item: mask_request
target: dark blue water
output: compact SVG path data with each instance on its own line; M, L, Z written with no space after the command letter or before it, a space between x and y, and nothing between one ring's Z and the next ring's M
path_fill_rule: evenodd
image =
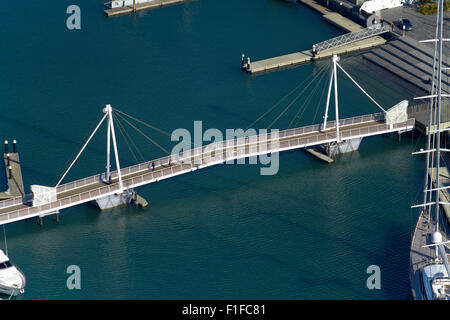
M6 227L9 255L27 276L26 292L20 299L316 299L407 299L411 298L408 275L410 234L415 222L415 213L408 208L418 195L422 178L423 159L411 157L411 152L424 142L405 135L400 142L392 136L370 138L363 141L359 151L339 158L331 165L324 164L298 150L280 154L280 171L275 176L260 176L257 165L221 165L140 188L138 192L150 202L147 209L124 207L102 212L90 204L63 210L58 224L46 217L43 228L32 222L18 222ZM169 132L177 128L193 129L193 120L203 120L203 128L245 128L300 83L317 75L320 84L310 89L273 127L283 129L291 123L300 126L322 121L324 106L324 92L329 61L257 76L242 74L239 68L241 52L255 60L306 49L318 42L340 34L340 30L326 23L319 14L302 5L273 0L201 0L115 18L103 16L103 0L46 1L5 2L0 8L0 139L18 139L25 185L36 184L54 186L102 115L101 109L107 103ZM411 99L415 92L395 79L366 66L359 57L342 57L341 64L383 105L390 106L403 99ZM101 172L105 165L105 130L93 140L65 181ZM377 112L377 108L342 75L340 79L340 115L344 117ZM81 30L73 31L66 29L66 7L77 3L81 9ZM371 265L381 266L382 290L368 290L366 268ZM70 264L81 267L81 290L68 290L66 269ZM163 152L138 135L133 134L146 160L162 156ZM123 139L119 136L120 159L123 166L136 163ZM255 128L264 128L288 105L288 100L257 123ZM174 145L169 138L156 132L145 132L168 150Z

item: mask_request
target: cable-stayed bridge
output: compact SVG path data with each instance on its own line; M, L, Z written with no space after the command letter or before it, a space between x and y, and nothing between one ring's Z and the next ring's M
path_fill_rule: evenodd
M113 113L125 114L107 105L103 110L104 114L99 123L55 187L48 187L35 185L31 186L32 194L13 197L0 201L0 225L40 216L58 213L62 209L93 201L102 209L109 208L132 202L137 196L135 188L215 165L252 157L290 150L316 146L322 148L323 152L329 156L339 153L357 150L362 138L390 133L400 133L413 130L415 126L415 119L407 113L408 101L403 101L386 111L356 83L339 64L335 56L331 68L326 107L323 123L284 130L233 138L197 147L164 157L143 162L133 166L120 168ZM105 121L107 126L107 159L106 172L67 183L61 183L99 128ZM337 68L342 70L383 112L342 119L339 119L337 88ZM327 122L333 84L336 120ZM116 170L111 170L111 141L113 148Z

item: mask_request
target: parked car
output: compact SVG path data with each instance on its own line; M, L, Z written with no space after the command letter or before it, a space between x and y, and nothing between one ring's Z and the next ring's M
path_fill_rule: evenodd
M413 27L409 19L404 18L399 20L399 27L402 31L403 30L403 26L404 26L406 31L412 30L412 26Z

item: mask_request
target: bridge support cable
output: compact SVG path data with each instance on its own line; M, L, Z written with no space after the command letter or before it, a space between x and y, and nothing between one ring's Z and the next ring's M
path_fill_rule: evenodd
M68 168L64 173L56 185L55 188L58 187L67 174L76 162L82 153L93 137L98 130L101 125L104 122L105 118L109 115L105 114L100 121L80 151L72 162Z
M270 124L267 128L267 129L271 129L272 127L289 109L303 94L314 82L315 84L315 80L321 76L325 70L325 68L322 68L313 78L300 92L287 106Z
M165 135L171 138L171 134L157 127L147 123L143 121L125 113L124 112L114 108L112 112L115 112L118 117L124 121L131 127L164 152L169 155L171 154L164 148L155 141L142 132L142 131L125 118L126 117L139 123L153 130ZM197 147L202 147L202 145L201 144L197 144L193 142L189 142L190 146Z
M134 129L153 144L163 151L165 153L169 155L170 155L169 151L167 150L159 144L144 133L138 128L131 123L125 118L118 113L117 114L118 116L130 126Z
M125 113L119 110L114 108L113 111L118 113L131 119L145 126L150 128L167 136L171 137L171 134L161 129L147 123L143 121Z
M344 73L359 89L373 102L384 112L386 112L386 110L377 102L356 82L339 64L339 63L336 62L336 64Z
M135 160L137 164L141 162L145 162L145 158L139 150L139 149L136 145L133 140L125 129L124 125L121 123L118 117L115 117L115 123L116 123L123 138L126 143L129 150ZM140 160L138 159L137 155L139 156Z
M316 83L309 94L305 99L298 109L294 115L287 128L287 130L291 128L294 121L296 126L301 118L308 107L313 97L319 96L321 100L322 99L323 93L322 91L321 94L317 95L318 92L323 80L327 75L326 68L322 68L322 73L320 77L316 82ZM317 112L317 106L316 108L316 114ZM324 90L325 88L327 86L324 86Z
M311 74L287 94L284 96L279 100L260 116L248 126L247 126L245 130L247 130L252 127L259 121L268 114L281 104L282 102L290 96L298 89L308 82L308 84L314 81L314 80L318 75L322 73L325 68L321 66L319 70L316 74L316 75ZM302 93L304 90L303 88Z

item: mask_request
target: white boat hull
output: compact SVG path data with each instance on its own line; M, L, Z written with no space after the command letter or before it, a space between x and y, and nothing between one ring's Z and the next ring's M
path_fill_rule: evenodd
M24 288L20 288L12 287L5 286L0 284L0 293L4 294L8 296L16 296L24 293Z

